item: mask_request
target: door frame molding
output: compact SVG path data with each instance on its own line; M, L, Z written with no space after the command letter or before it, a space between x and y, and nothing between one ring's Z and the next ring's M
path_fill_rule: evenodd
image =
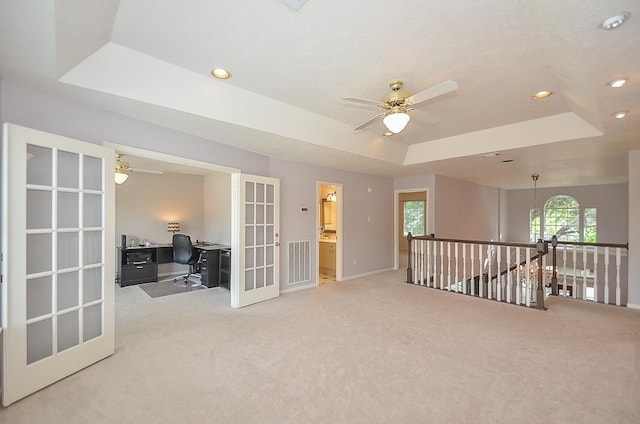
M398 229L400 220L399 216L400 194L403 193L426 192L425 223L425 232L429 234L429 208L430 204L429 189L428 187L420 187L422 188L400 189L394 189L394 228L393 232L394 248L393 252L394 257L393 264L393 270L399 270L399 238Z

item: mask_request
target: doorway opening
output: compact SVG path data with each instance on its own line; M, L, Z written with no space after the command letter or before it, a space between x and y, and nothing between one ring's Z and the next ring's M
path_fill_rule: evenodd
M318 285L342 280L342 263L341 259L342 243L342 239L341 235L342 229L342 186L336 183L322 182L317 182L317 239L318 237L317 248L318 255L317 264L317 279Z
M407 252L408 250L407 235L410 231L414 236L419 236L428 234L428 188L395 190L395 210L394 214L395 218L394 245L394 269L407 266Z

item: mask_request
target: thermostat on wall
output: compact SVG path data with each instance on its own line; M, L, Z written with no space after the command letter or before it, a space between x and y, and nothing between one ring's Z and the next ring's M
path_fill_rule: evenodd
M300 207L300 213L304 214L308 213L308 207Z

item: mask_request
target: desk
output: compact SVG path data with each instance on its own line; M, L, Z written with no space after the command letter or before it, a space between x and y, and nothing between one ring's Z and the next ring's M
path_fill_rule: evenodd
M131 285L158 281L158 264L173 263L173 247L169 244L163 245L137 246L123 248L118 246L117 261L118 265L117 276L117 282L123 287ZM194 244L194 247L202 252L202 261L200 265L201 283L208 287L224 286L229 288L230 265L230 246L210 243L204 244Z

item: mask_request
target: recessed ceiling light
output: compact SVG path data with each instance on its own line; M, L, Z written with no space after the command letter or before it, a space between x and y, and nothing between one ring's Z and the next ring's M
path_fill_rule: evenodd
M628 113L627 111L622 111L615 113L613 116L617 119L622 119L626 117Z
M612 30L617 28L623 24L630 16L630 12L623 12L625 13L620 13L613 16L605 20L601 24L601 28L605 30Z
M385 135L383 136L390 137L394 135L394 133L389 131L388 131L382 134Z
M623 86L627 81L627 79L618 79L611 81L609 84L610 87L615 88L619 88Z
M224 69L220 68L216 68L212 70L211 74L215 77L219 79L227 79L231 77L231 73Z
M540 91L531 97L535 100L544 99L550 97L552 94L552 92L547 90L542 90L544 91Z

